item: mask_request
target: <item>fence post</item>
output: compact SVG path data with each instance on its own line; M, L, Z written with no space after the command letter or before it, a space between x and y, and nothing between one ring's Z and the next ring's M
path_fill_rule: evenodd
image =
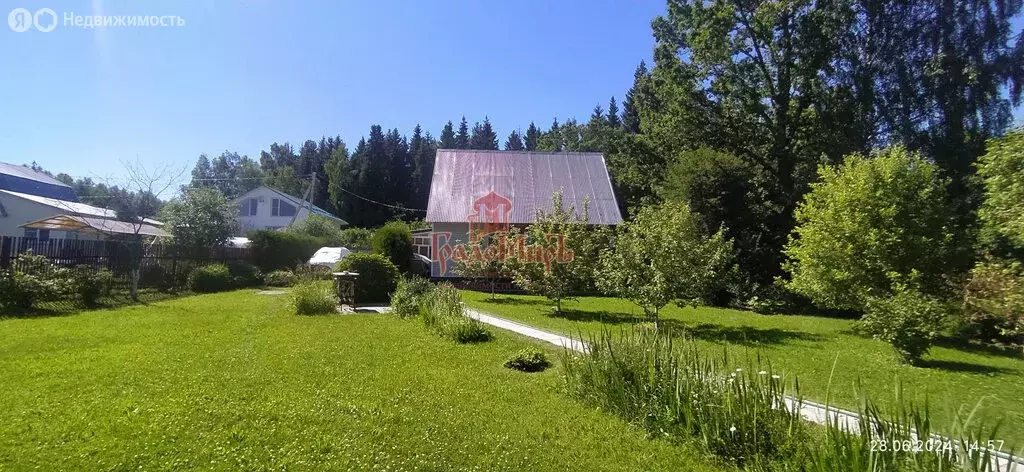
M10 259L13 242L11 237L4 236L0 242L0 269L5 269L9 268L10 264Z

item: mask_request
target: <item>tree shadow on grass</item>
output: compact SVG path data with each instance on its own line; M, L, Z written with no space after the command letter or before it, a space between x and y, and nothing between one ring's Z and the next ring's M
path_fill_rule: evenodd
M645 317L634 315L629 313L605 311L589 311L570 309L564 309L559 313L551 312L548 316L567 320L581 322L598 322L608 324L637 323L646 321Z
M499 295L497 298L485 298L483 301L487 303L502 305L548 305L553 303L547 300L526 299L515 297L503 297Z
M773 345L784 344L794 341L820 342L826 339L823 335L773 328L759 328L748 326L726 326L710 323L691 324L672 319L661 319L662 327L679 335L712 342L726 342L741 345Z
M1016 370L1000 367L996 367L966 362L942 360L932 360L926 359L919 362L918 367L931 368L955 372L982 374L1009 374L1016 373Z
M935 341L936 345L947 348L971 353L1020 359L1022 354L1021 349L1016 347L991 345L987 344L973 343L961 339L951 338L941 338Z

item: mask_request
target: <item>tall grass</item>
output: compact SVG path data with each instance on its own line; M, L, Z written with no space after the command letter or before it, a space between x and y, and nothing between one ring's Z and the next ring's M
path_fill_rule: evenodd
M441 336L460 343L481 342L489 340L492 336L491 332L479 321L465 316L460 293L449 283L443 283L438 285L426 295L426 299L420 306L420 313L426 327L434 331Z
M338 302L329 284L321 282L310 282L306 281L295 285L291 293L291 305L295 313L301 315L315 315L335 313L338 311Z
M695 442L708 452L746 470L771 471L859 471L944 470L993 471L990 453L976 446L996 437L993 429L986 436L982 427L950 429L964 439L945 441L934 435L927 404L917 406L900 396L889 415L863 396L858 412L860 428L849 428L835 415L824 425L811 424L801 419L798 383L795 379L789 392L783 378L772 373L769 363L757 357L747 368L734 366L726 354L715 356L702 353L685 334L677 339L651 329L639 329L614 337L606 331L590 340L590 349L584 354L565 352L562 364L568 393L585 402L641 426L654 436ZM970 417L962 419L963 425L970 424ZM798 400L786 402L787 395Z
M420 309L429 298L430 294L434 287L427 279L421 277L411 276L403 276L399 281L395 291L391 296L391 313L403 319L411 318L420 314Z

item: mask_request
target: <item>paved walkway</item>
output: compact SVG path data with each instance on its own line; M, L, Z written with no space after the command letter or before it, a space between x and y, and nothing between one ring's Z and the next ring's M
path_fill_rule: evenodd
M465 308L467 316L489 325L514 332L528 337L543 341L578 352L587 352L589 348L585 342L579 340L542 330L527 325L496 317L469 308ZM854 432L859 432L860 425L858 415L854 412L836 408L814 402L803 400L799 407L799 414L807 421L823 424L830 418L838 422L844 429ZM991 461L992 471L1024 472L1024 463L1019 458L1013 461L1005 454L995 453ZM795 398L786 396L784 401L788 409L795 411L799 405Z

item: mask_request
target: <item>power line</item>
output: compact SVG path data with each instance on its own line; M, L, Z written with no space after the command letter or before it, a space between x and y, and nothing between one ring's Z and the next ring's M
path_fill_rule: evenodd
M370 199L357 194L347 190L343 188L338 188L342 191L356 197L366 201L372 203L390 208L406 211L415 212L421 212L425 213L427 211L424 209L415 209L398 206L385 203Z

